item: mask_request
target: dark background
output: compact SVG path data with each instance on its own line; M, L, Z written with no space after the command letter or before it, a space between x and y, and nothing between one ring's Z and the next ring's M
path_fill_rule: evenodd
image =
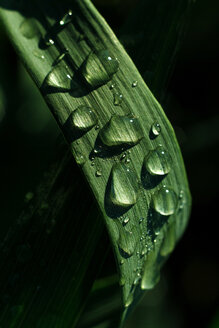
M200 327L215 328L219 327L219 309L218 304L219 288L218 237L217 225L218 217L218 172L219 168L218 157L219 144L218 83L219 68L218 64L219 52L218 42L219 38L219 3L215 0L199 0L194 6L188 30L183 44L178 54L176 65L169 83L164 109L168 112L168 116L175 129L182 150L193 200L191 219L185 234L165 266L160 283L155 290L146 295L127 324L127 328L136 327L163 328ZM19 214L26 192L33 191L55 150L56 141L59 131L50 113L30 79L19 62L1 28L0 29L0 40L1 44L0 61L0 169L0 222L0 239L4 235L13 219ZM95 2L103 15L116 32L124 21L137 2L127 1L99 1Z

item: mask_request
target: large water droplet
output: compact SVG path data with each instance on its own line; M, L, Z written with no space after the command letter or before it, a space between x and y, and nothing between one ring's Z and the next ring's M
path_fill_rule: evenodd
M118 63L117 59L112 56L107 49L100 51L96 53L91 53L87 58L84 63L82 67L82 72L83 76L89 85L94 88L103 85L109 81L110 81L112 77L117 71L119 67L119 63Z
M114 96L113 102L115 106L119 106L122 102L123 98L123 95L121 93L115 92L114 93L113 98Z
M21 23L20 28L19 28L22 35L28 39L31 39L35 37L35 36L39 34L39 32L35 23L34 19L30 18L27 18Z
M137 179L136 175L130 169L126 167L126 165L122 163L119 163L114 165L111 172L110 181L110 186L109 197L111 202L115 205L124 207L128 207L133 205L136 203L137 199L138 186Z
M175 246L176 237L175 232L175 225L173 223L168 226L168 227L163 240L160 251L161 256L166 256L172 252Z
M59 63L59 64L53 67L46 77L43 84L43 88L45 89L52 88L50 89L55 89L56 91L60 90L61 91L70 91L72 88L72 79L71 74L68 69L63 63Z
M155 251L151 251L148 255L145 262L144 266L144 270L141 283L141 289L145 290L154 288L154 287L159 281L160 276L159 267L156 262L157 258L157 255Z
M159 123L157 122L153 123L153 125L151 126L151 130L155 138L157 136L161 133L161 127Z
M74 127L74 128L78 129L82 131L88 131L97 124L97 119L96 115L92 109L93 108L91 108L87 106L79 106L77 109L72 112L69 118L69 119Z
M143 136L141 128L138 119L133 117L121 116L112 116L112 117L108 123L100 130L99 135L100 138L103 143L107 146L113 146L128 145L133 146L139 143Z
M70 9L67 14L65 14L61 20L59 22L60 25L62 26L66 25L71 22L72 18L72 12Z
M165 150L163 146L159 145L157 148L151 151L145 156L144 161L144 165L146 169L150 174L155 175L164 175L170 172L172 164L172 159L168 152Z
M127 257L131 257L134 253L136 246L136 241L132 232L125 230L121 231L120 230L120 234L118 244L120 251L122 256L126 258Z
M177 195L171 188L164 186L162 188L155 193L152 197L152 206L155 210L156 211L162 215L166 216L174 214L175 211L177 206Z
M128 307L132 304L133 300L133 293L130 293L128 297L125 302L124 306L127 308Z

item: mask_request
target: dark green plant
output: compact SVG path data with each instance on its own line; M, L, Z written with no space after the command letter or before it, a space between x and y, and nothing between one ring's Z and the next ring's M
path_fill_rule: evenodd
M22 276L26 283L17 286L2 311L1 320L2 327L61 327L90 326L97 322L105 321L110 312L86 322L86 311L82 317L86 323L78 323L88 297L95 299L112 287L117 279L106 279L102 284L95 282L111 244L115 257L122 294L121 308L116 307L114 317L107 327L117 325L118 315L122 314L120 322L121 327L126 317L146 290L153 288L158 281L160 269L184 232L189 217L191 200L183 162L173 129L159 104L141 77L146 77L155 95L162 101L168 76L182 33L190 1L179 1L177 5L170 1L158 8L152 2L140 3L140 12L146 7L154 13L153 20L148 18L148 24L144 25L142 19L140 41L136 40L134 47L129 43L130 29L134 32L139 13L134 14L120 32L120 36L139 68L141 75L120 42L90 1L66 1L61 4L57 1L36 1L29 3L22 1L2 1L0 16L16 50L52 112L80 169L74 165L69 152L64 144L57 152L57 159L34 194L27 194L28 205L10 229L1 246L2 258L1 282L4 295L8 295L13 279L17 276ZM84 184L81 172L86 177L88 185ZM144 43L148 32L151 42ZM106 236L104 225L108 231L110 242ZM162 19L165 25L154 24ZM144 53L147 60L141 60Z

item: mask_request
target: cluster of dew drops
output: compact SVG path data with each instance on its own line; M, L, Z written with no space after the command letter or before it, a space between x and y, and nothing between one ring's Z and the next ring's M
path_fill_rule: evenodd
M130 149L139 143L143 137L143 135L138 118L127 116L113 115L109 121L100 129L97 116L95 110L89 106L85 105L81 105L74 110L68 118L69 126L81 136L94 128L98 131L98 137L102 145L107 149L121 149L120 161L114 164L111 170L108 195L109 201L113 206L128 209L137 203L139 185L135 173L127 166L130 161ZM113 57L107 49L96 52L91 52L83 64L80 73L86 84L93 89L106 84L111 81L113 76L119 69L119 63L117 58ZM145 155L142 165L143 179L162 177L162 178L168 175L173 165L173 161L171 156L167 150L159 143L156 148L150 151ZM152 209L162 216L169 216L175 213L178 205L178 198L174 190L166 185L162 185L158 190L152 194L151 203ZM60 63L66 54L66 51L59 56L45 80L48 85L71 89L71 75L61 67L65 74L65 78L61 80L57 78ZM147 268L142 277L138 271L133 284L137 285L142 278L141 289L149 289L153 287L157 280L158 273L153 271L152 265L154 261L153 255L149 255ZM124 229L125 233L121 234L119 238L119 246L124 256L119 263L123 265L126 259L132 256L135 250L135 245L130 231ZM116 106L121 106L123 101L123 96L117 89L115 84L111 82L109 88L112 92L113 96L113 104ZM26 19L20 26L21 33L27 38L31 38L35 36L35 29L30 27L30 22ZM154 122L151 126L149 134L151 139L157 139L161 133L161 126L158 122ZM72 11L70 10L58 23L60 29L62 29L70 23L72 19ZM46 46L51 46L55 43L49 32L44 39ZM76 154L76 160L78 164L82 165L86 162L82 153ZM142 257L147 254L148 250L146 245L138 255ZM98 179L102 176L101 168L97 168L95 174ZM129 222L129 217L123 217L122 222L124 228ZM135 80L131 84L131 88L136 88L139 82ZM122 287L125 283L125 278L121 276L120 283ZM35 56L44 59L44 56L35 51ZM132 303L132 297L126 301L126 307ZM94 161L95 155L91 159L91 165L94 166ZM144 218L139 218L139 225L143 222ZM183 192L181 192L179 198L183 199ZM169 252L166 247L165 256ZM98 150L94 149L94 155ZM141 237L141 241L146 238Z

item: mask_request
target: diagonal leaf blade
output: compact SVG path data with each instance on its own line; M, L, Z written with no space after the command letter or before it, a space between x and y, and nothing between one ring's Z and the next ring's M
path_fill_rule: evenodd
M123 295L123 305L129 309L138 294L142 294L142 289L152 288L157 280L160 267L185 229L190 211L190 196L184 167L180 151L173 130L162 109L148 88L131 60L104 20L89 1L76 1L72 6L73 17L70 24L60 31L51 34L54 45L38 50L38 38L29 39L20 34L20 27L24 20L20 13L1 9L1 14L12 40L27 68L41 90L61 129L69 142L76 160L81 166L101 210L112 242L119 269ZM110 82L101 84L94 88L88 85L83 64L89 62L89 54L97 54L105 49L109 49L111 57L118 58L119 70L114 73ZM39 2L32 7L32 16L37 15L38 21L34 21L40 34L46 37L57 25L57 16L62 17L63 13L58 4L51 9L48 2ZM84 134L73 135L69 123L72 111L84 105L92 107L97 115L99 129L93 128ZM145 174L144 161L161 143L173 160L170 171L157 178L156 174ZM54 60L68 48L68 54L63 58L61 70L53 67ZM94 151L98 145L99 140L107 146L105 151L100 154ZM102 68L98 67L91 71L91 77L97 73L98 81L102 75ZM158 122L162 132L153 135L152 125ZM163 185L171 187L170 198L165 199ZM174 210L162 211L158 207L170 208L172 201ZM130 128L130 120L137 122L138 127ZM65 79L73 76L70 88ZM40 57L32 56L36 51L40 51ZM129 162L121 163L124 157L128 157ZM133 81L138 81L137 87L133 88ZM46 57L46 61L39 59L42 54ZM156 166L156 161L152 161L152 166ZM171 242L164 245L166 240ZM60 76L64 71L64 77ZM115 86L112 90L112 82ZM13 13L13 24L11 18Z

